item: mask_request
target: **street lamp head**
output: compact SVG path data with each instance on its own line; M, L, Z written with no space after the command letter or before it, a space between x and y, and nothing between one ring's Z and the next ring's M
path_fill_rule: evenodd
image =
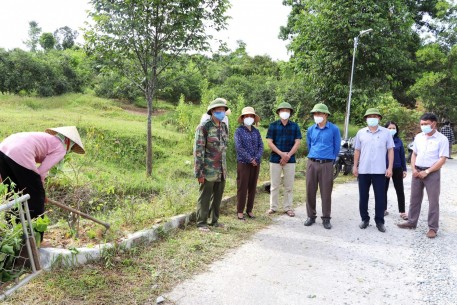
M373 31L374 30L370 28L370 29L360 31L359 33L359 37L360 37L369 33Z

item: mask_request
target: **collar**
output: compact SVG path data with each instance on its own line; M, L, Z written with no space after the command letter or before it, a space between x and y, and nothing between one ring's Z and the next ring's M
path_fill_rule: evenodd
M316 129L323 129L328 128L329 128L329 123L331 122L327 121L324 126L323 128L320 127L319 125L315 123L314 125Z
M284 125L282 124L282 120L280 119L275 122L277 125L286 126L290 124L292 122L289 120L288 119L286 125Z
M373 132L370 130L368 126L366 127L365 128L366 132L375 133L380 131L380 127L381 126L377 125L377 129Z

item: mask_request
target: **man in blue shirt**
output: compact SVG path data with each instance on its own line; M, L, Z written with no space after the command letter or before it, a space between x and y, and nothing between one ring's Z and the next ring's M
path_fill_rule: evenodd
M306 226L310 226L315 223L316 215L316 197L318 186L320 191L322 204L322 218L324 229L331 229L330 217L331 213L331 197L333 186L333 164L339 153L341 142L341 137L339 129L337 126L328 121L329 112L328 107L324 104L320 103L315 105L311 111L314 117L315 124L308 128L307 135L308 159L306 173L306 205L308 217L304 224Z
M295 164L296 166L295 154L299 147L302 136L298 124L289 120L289 117L293 114L293 110L290 104L286 102L282 102L277 108L276 112L281 119L270 124L266 136L268 145L271 150L270 161L270 177L271 181L270 192L270 208L267 213L272 214L276 212L278 208L279 190L282 172L284 175L283 181L284 185L284 211L289 217L294 217L295 215L292 205L293 197L293 186L295 174Z
M369 126L359 130L355 138L354 149L354 161L353 172L354 176L358 178L359 194L359 210L362 221L359 226L362 229L366 229L369 225L370 217L368 211L369 190L371 185L373 185L375 200L375 218L376 226L381 233L387 231L384 224L385 192L385 177L391 178L392 174L394 153L394 142L389 130L379 125L379 121L383 118L377 108L371 108L366 111L364 118ZM387 170L386 167L386 153L388 157Z

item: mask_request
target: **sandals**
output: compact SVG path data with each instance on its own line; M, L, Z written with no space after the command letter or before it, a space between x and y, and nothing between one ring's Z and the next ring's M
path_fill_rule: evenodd
M255 219L256 218L252 212L248 213L246 213L247 217L249 217L251 219Z
M198 227L198 230L201 232L208 233L212 231L208 228L209 227L204 226L200 227Z
M294 217L295 215L294 211L292 210L288 210L284 212L286 213L284 214L286 214L290 217Z
M272 209L269 209L266 213L269 215L271 215L275 213L276 213L276 211Z
M245 221L246 219L244 216L244 214L240 213L237 214L237 219L241 221ZM240 217L239 214L243 215Z
M400 213L400 218L402 218L404 220L408 220L408 215L405 213Z

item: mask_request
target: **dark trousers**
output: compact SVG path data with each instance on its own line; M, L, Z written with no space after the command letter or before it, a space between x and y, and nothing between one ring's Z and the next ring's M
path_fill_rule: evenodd
M405 196L404 192L403 175L403 169L401 168L394 168L393 171L392 179L396 193L397 197L398 207L400 213L405 213ZM386 177L385 192L385 210L387 210L387 194L389 187L390 182L390 178Z
M207 221L210 216L210 225L214 225L217 224L220 212L220 206L225 186L225 180L218 182L212 182L205 180L200 186L200 194L198 199L197 208L197 226L200 227L207 226Z
M307 214L309 218L316 218L317 213L316 210L316 195L319 187L322 203L322 219L331 219L331 197L333 186L333 162L322 163L314 162L308 159L307 163L306 176L306 202Z
M237 167L237 213L243 213L245 206L247 213L251 213L253 209L256 192L257 183L260 169L260 166L254 166L251 164L246 164L238 162ZM247 198L247 203L245 202Z
M36 218L44 213L45 209L44 203L45 201L45 191L41 180L41 176L32 170L25 168L18 164L2 152L0 152L0 175L4 184L9 186L10 191L23 191L23 194L29 194L30 198L28 202L31 218ZM12 185L14 183L14 188Z
M384 224L384 216L385 194L385 174L358 174L359 198L359 210L362 221L369 221L370 217L368 212L368 208L369 194L370 187L372 184L375 196L375 222Z

